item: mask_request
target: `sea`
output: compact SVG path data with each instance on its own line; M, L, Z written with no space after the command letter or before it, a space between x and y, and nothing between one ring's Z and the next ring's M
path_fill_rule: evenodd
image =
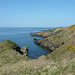
M28 47L28 57L33 58L31 59L35 59L42 55L43 55L49 52L50 51L39 46L34 43L34 38L41 39L43 38L39 37L33 37L29 34L32 33L37 32L45 30L52 29L52 28L47 27L49 28L45 27L40 27L42 28L38 27L37 28L35 27L1 27L0 30L0 41L6 40L10 40L14 42L19 45L19 47L23 48L21 47L26 46Z

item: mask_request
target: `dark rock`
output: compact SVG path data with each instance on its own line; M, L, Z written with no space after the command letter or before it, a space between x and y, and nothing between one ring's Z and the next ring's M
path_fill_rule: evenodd
M34 40L39 40L36 38L34 38Z
M64 43L66 42L62 42L62 46Z
M59 47L56 43L54 46L55 49Z

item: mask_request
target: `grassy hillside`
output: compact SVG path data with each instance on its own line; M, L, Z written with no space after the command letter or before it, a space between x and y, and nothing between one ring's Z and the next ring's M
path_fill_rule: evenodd
M26 56L20 54L20 49L18 45L12 42L7 40L5 41L0 42L0 75L75 75L75 25L73 25L69 27L60 27L53 29L51 29L44 31L31 34L34 36L40 36L45 38L41 40L36 41L38 42L36 43L39 44L39 45L47 48L53 52L47 55L43 55L37 59L30 59Z

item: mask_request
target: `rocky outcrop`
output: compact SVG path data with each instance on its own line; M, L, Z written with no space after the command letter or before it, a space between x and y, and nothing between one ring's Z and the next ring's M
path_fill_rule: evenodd
M68 39L75 35L74 33L75 31L75 25L73 25L69 27L58 27L56 28L43 31L34 33L32 33L32 36L37 36L46 37L40 40L35 41L35 43L41 46L50 50L50 51L54 51L57 47L58 48L66 43Z
M62 27L58 27L58 28L46 30L44 31L33 33L30 35L35 36L40 36L44 38L40 40L36 40L35 43L36 44L40 45L41 46L50 50L51 51L53 51L57 48L65 43L64 39L62 38L65 37L64 33L66 30L66 28ZM59 40L60 40L60 41L59 42Z
M31 36L37 36L45 38L51 35L53 35L52 32L53 29L49 30L51 29L43 31L40 32L32 33L31 32Z
M34 38L34 40L39 40L36 38Z
M23 55L27 56L28 54L28 50L27 46L25 46L21 48L21 53L22 51Z

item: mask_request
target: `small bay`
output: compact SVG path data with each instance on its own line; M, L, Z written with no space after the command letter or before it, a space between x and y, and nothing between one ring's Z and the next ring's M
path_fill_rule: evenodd
M37 27L39 28L31 27L27 28L29 27L14 27L16 28L12 27L7 27L5 28L0 28L0 41L6 40L10 40L16 43L22 48L23 46L27 46L28 48L28 57L32 58L35 59L33 58L38 58L40 56L45 54L49 52L49 51L35 44L34 43L34 39L33 41L34 38L41 39L41 37L33 37L29 34L31 33L38 32L44 30L51 29L53 28L41 28Z

